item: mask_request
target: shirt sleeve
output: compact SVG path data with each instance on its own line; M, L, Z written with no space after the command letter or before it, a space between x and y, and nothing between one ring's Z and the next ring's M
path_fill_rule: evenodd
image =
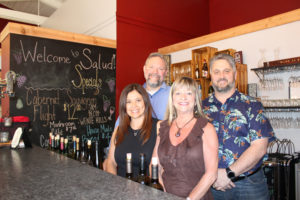
M258 139L267 138L269 138L269 142L275 140L275 134L273 129L268 119L265 115L264 113L264 109L261 103L259 102L253 102L251 106L250 106L248 110L249 122L248 124L249 128L249 138L250 142L254 141Z

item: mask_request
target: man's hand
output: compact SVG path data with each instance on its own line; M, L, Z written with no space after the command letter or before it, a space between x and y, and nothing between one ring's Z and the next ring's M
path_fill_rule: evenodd
M213 185L213 188L217 189L215 190L220 190L225 192L225 190L230 189L234 187L235 187L235 185L227 176L226 170L222 168L219 168L218 170L218 174L217 179Z

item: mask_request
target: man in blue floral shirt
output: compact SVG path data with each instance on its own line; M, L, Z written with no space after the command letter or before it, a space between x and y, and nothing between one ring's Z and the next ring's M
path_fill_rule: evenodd
M211 119L218 135L219 143L219 156L218 177L212 188L212 192L216 200L234 199L251 200L268 200L269 196L267 184L261 167L263 162L267 157L267 146L269 142L275 139L273 130L268 120L264 115L262 104L256 100L239 92L235 87L236 73L236 66L234 60L230 55L224 54L218 54L210 60L210 70L212 85L215 91L210 97L204 100L203 105L203 110L207 116Z

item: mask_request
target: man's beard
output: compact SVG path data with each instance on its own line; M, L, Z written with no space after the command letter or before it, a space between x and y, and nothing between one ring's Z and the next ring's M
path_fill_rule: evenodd
M153 75L156 76L158 76L158 78L156 82L151 82L149 77L154 76L152 75L150 73L146 81L148 86L152 88L156 88L161 86L162 85L162 81L161 81L159 76L157 75Z
M226 87L218 87L217 85L213 84L212 85L215 91L219 92L220 93L225 93L231 90L235 85L235 81L234 81L230 83L228 83ZM228 82L228 80L226 79L220 79L219 81L218 79L218 83L220 81L224 81L224 80Z

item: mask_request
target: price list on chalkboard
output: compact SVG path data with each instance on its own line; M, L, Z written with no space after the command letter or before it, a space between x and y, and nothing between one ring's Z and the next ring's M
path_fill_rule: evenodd
M15 96L10 98L10 105L9 103L10 114L14 116L29 116L31 123L32 131L30 135L32 142L44 147L48 145L49 132L67 137L71 142L73 134L81 138L81 142L89 139L93 141L100 141L107 147L114 127L115 114L116 49L79 43L42 38L16 34L10 34L10 69L16 73L16 81L14 89Z

